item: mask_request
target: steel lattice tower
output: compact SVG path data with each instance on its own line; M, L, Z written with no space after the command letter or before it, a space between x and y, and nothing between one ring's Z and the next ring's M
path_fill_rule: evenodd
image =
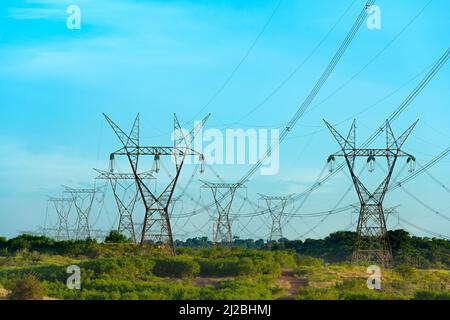
M349 169L360 203L360 207L357 231L357 237L352 257L353 261L373 262L385 266L389 265L392 261L392 255L387 232L383 203L392 175L394 168L399 157L406 157L410 160L414 160L413 156L401 150L404 143L416 125L417 121L406 130L399 138L395 137L388 120L380 130L386 131L386 147L377 149L359 148L356 147L356 122L354 121L346 138L337 132L332 125L325 121L326 124L340 146L341 151L330 156L328 161L334 161L335 157L344 157ZM384 179L372 193L365 185L355 173L355 160L359 157L366 157L369 167L374 164L375 159L379 157L385 158L387 163L387 174Z
M204 156L190 147L195 137L209 117L209 115L202 120L191 132L185 134L180 125L176 115L174 115L174 146L140 146L139 135L139 113L129 134L127 134L114 123L109 117L104 114L106 119L123 145L123 147L110 155L110 160L113 162L116 156L125 156L128 160L130 165L142 200L145 208L145 215L142 230L140 244L142 248L146 240L159 244L167 244L172 254L176 254L169 214L169 207L171 203L174 191L187 156L198 156L201 161ZM172 157L175 163L175 173L161 193L157 194L151 191L147 184L139 175L139 160L141 156L153 156L155 161L156 167L155 171L158 172L160 157L164 156L168 157Z
M70 240L69 224L68 220L70 211L72 207L73 202L73 198L62 198L48 197L48 202L53 204L56 211L58 220L56 226L57 226L55 238L58 240Z
M112 188L113 194L115 198L118 210L119 216L118 232L129 236L136 244L137 240L133 218L133 214L136 203L139 197L134 175L129 173L115 173L112 166L109 171L105 171L97 169L93 169L99 173L99 176L95 179L104 179L109 180ZM142 180L147 180L154 179L153 175L149 172L140 173L139 175Z
M237 189L243 187L242 184L236 183L219 183L203 182L202 188L208 188L211 190L216 206L218 216L213 228L213 242L216 243L222 242L223 243L231 243L233 240L231 225L229 215L236 192Z
M282 220L285 213L286 207L288 202L291 198L291 195L287 196L271 196L260 194L260 200L264 200L266 203L267 209L269 212L272 219L271 234L270 232L269 241L275 241L279 240L283 238L282 227Z
M77 220L75 239L86 239L91 238L91 230L89 222L89 218L90 214L97 191L96 189L76 189L63 186L65 189L64 193L67 193L71 195L74 207L75 207L78 215Z

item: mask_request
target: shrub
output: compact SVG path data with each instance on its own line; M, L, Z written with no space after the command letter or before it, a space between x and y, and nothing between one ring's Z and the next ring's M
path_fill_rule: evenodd
M238 300L242 299L251 300L262 300L273 299L273 291L270 287L265 284L256 282L254 280L250 280L227 280L222 282L214 288L203 288L200 293L200 300Z
M253 262L250 258L246 257L241 258L233 257L231 258L207 259L199 259L197 260L200 266L200 274L203 276L217 276L222 277L235 276L239 276L255 274L257 271ZM263 271L262 269L259 271Z
M320 267L324 265L324 261L321 259L309 256L298 256L298 259L297 264L300 266L309 266Z
M447 291L442 291L424 290L420 290L415 292L413 300L450 300L450 293Z
M294 269L294 274L301 277L306 277L310 276L314 274L314 268L306 266L300 266L295 268Z
M198 263L190 259L183 257L177 257L173 258L164 258L156 260L155 265L153 269L153 273L157 276L161 277L182 278L192 277L198 275L200 271L200 267Z
M128 292L123 294L122 295L121 299L124 300L139 300L139 297L137 293L132 292Z
M402 264L395 267L395 271L405 278L410 278L414 276L415 274L415 270L414 268L410 266L405 264Z
M348 279L344 279L342 283L338 283L335 287L340 291L350 291L354 292L359 291L368 291L367 284L367 280L363 278L350 278Z
M41 300L44 295L43 289L37 277L32 274L27 274L17 280L11 293L9 297L12 300Z
M277 251L273 251L275 252L272 252L274 260L281 266L279 267L294 268L296 265L296 256L295 252ZM264 259L265 261L268 259Z
M299 300L338 300L339 298L339 294L337 290L333 288L328 289L306 288L300 288L298 291L297 297L295 297Z
M117 231L113 229L105 239L105 243L127 243L131 241L128 238Z

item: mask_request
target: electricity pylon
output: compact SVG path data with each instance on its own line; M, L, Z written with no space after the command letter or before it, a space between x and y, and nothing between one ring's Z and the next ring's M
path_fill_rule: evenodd
M399 157L407 157L408 161L414 160L413 156L401 150L401 148L416 125L418 121L411 125L399 138L395 138L393 131L388 120L380 130L386 131L386 147L377 149L359 148L356 147L356 122L354 121L346 139L335 130L333 126L324 120L327 126L340 146L341 151L330 156L328 161L333 161L337 157L344 157L350 172L360 203L360 209L357 230L357 237L352 257L353 261L373 262L387 267L392 261L392 254L388 238L383 203L392 175L395 165ZM386 158L388 170L387 175L384 179L372 193L365 185L355 173L355 161L357 157L366 157L369 167L369 171L373 171L375 159L378 157L382 157Z
M72 207L73 202L73 198L62 198L48 197L48 202L53 204L56 211L58 220L56 226L57 226L55 238L58 240L70 240L69 224L68 220L70 211Z
M119 216L118 233L124 234L132 239L136 244L137 240L133 218L133 214L136 203L138 200L138 192L134 175L131 173L115 173L112 166L109 171L94 169L100 175L95 179L102 179L109 180L117 205ZM149 172L140 173L139 175L142 180L147 180L154 179L154 176Z
M140 145L139 132L139 113L129 134L127 134L114 123L109 117L104 114L104 116L124 147L109 155L112 162L116 156L125 156L128 160L130 165L142 200L145 208L145 215L142 230L140 244L142 248L147 240L158 244L167 243L172 254L176 256L175 246L172 233L169 214L169 208L179 177L187 156L198 156L200 161L204 159L203 155L190 147L195 137L209 117L209 115L202 120L192 131L186 134L182 129L176 115L174 115L174 146L144 146ZM160 157L165 156L172 157L175 164L175 173L161 193L152 192L145 181L139 175L139 160L141 156L153 156L155 163L155 172L159 172L159 165Z
M387 208L384 209L386 219L386 223L388 222L389 218L389 217L393 216L398 215L398 211L399 205L396 206Z
M89 217L97 191L96 189L76 189L65 186L63 186L65 189L64 193L70 194L72 198L73 204L76 209L78 215L77 220L76 232L75 237L76 240L83 239L87 239L91 238L91 230L89 222Z
M235 195L237 189L243 187L241 183L217 183L207 182L203 181L202 188L209 188L211 191L215 202L218 215L217 219L213 227L213 242L216 243L222 242L223 243L231 243L233 239L230 220L229 215Z
M288 203L291 198L291 195L285 196L271 196L260 194L260 200L264 200L266 203L267 209L269 212L272 219L271 234L270 232L269 241L277 241L283 238L282 227L282 221L284 214L285 216L286 207Z

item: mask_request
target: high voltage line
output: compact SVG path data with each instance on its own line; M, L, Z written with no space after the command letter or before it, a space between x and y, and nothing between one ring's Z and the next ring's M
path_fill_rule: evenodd
M280 143L286 138L313 101L333 71L345 52L368 15L367 9L375 3L375 0L369 0L363 8L335 54L310 92L291 119L280 134L279 144L274 147L278 148ZM264 162L270 155L272 151L272 146L268 146L268 150L264 155L237 183L244 185L255 172L261 167ZM203 207L205 208L210 208L214 207L215 203L210 204ZM229 193L224 193L223 198L227 197Z
M347 50L367 16L367 8L374 4L376 0L369 0L362 10L331 60L305 99L299 106L280 134L279 142L274 146L269 146L264 156L239 179L236 185L245 185L263 164L266 159L271 155L272 151L278 147L294 129L300 119L308 110ZM436 61L425 76L394 111L387 120L387 124L394 122L417 97L446 63L450 54L450 48L447 48L443 55ZM438 163L450 153L450 148L448 148L426 164L400 181L395 182L387 189L388 193L401 187L406 193L431 211L448 220L450 218L435 210L405 189L403 185L425 172L431 179L442 187L445 191L450 192L448 188L427 170ZM288 198L294 202L304 199L300 207L305 203L311 193L320 188L324 183L343 170L345 163L341 163L334 171L330 172L323 178L323 170L315 183L304 191L293 195ZM297 217L301 218L305 217L323 217L320 222L308 230L306 234L313 231L331 215L344 212L354 208L354 204L339 208L340 203L344 200L345 195L332 210L302 214L294 213L284 214L290 219ZM252 44L244 57L219 89L200 112L204 110L222 91L248 56L269 24L281 4L280 0L263 29ZM207 211L213 207L214 203L206 205L200 204L201 208L173 217L179 219L186 218L190 219L201 212ZM366 64L360 72L350 79L351 80L360 73L386 49L420 14L431 1L429 1L425 6L388 45ZM384 131L385 127L381 126L362 144L361 148L366 148L378 138ZM270 210L262 210L249 214L230 214L230 217L243 218L251 218L266 215ZM198 205L198 201L188 195L186 191L198 170L197 166L184 188L182 194L187 196ZM447 238L447 237L431 232L405 221L399 217L404 222L425 232ZM329 35L328 33L303 63L307 61ZM343 18L352 5L353 2L330 31L330 33ZM211 169L215 176L224 183L219 174L212 168ZM216 203L222 201L228 194L224 193L222 198L217 198ZM247 230L251 220L242 228ZM196 230L201 231L206 225ZM250 201L246 196L245 203ZM276 205L271 210L277 210ZM323 101L316 106L320 105Z
M369 0L361 11L358 17L342 43L330 62L325 69L313 88L280 134L279 145L285 139L292 130L313 101L333 71L357 33L367 16L367 8L372 6L375 2L375 0ZM265 154L237 183L245 184L254 173L261 167L264 162L271 154L272 150L272 146L269 145L268 150ZM277 144L274 148L278 148Z
M391 114L388 118L389 123L394 122L406 109L431 81L438 72L445 64L447 62L450 55L450 48L447 48L443 55L440 56L433 65L428 72L402 102ZM322 172L314 184L303 192L293 195L292 200L295 202L303 198L316 190L342 170L345 166L345 163L341 163L336 169L329 173L324 177L322 177ZM367 147L383 133L383 129L381 125L380 128L376 131L363 143L362 147ZM186 213L183 215L186 216L195 215L200 213L213 207L213 203L208 205L201 205L202 209L197 210ZM217 178L221 179L221 177L214 171ZM266 211L262 211L262 215L268 212Z

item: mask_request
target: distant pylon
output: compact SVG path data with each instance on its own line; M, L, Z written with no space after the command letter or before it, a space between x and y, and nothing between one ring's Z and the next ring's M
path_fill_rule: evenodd
M167 244L172 254L176 255L175 245L173 237L169 214L169 208L171 204L174 192L187 156L198 156L201 162L203 159L203 155L190 147L194 139L209 117L209 115L202 120L192 131L186 134L182 129L176 115L174 115L174 146L169 147L163 146L144 146L140 145L139 132L139 113L129 134L127 134L114 123L109 117L104 114L107 121L124 147L110 155L110 160L113 162L116 156L125 156L130 164L142 200L145 208L145 215L143 223L140 244L142 248L147 240L159 244ZM160 158L164 156L173 158L175 165L175 173L161 193L157 194L149 188L147 184L139 175L139 159L143 156L154 156L154 172L158 173L160 164Z
M384 208L385 215L386 219L386 223L388 223L390 217L398 215L398 209L399 205L396 206L387 208Z
M70 240L69 224L68 220L70 211L72 207L73 202L73 198L62 198L48 197L48 202L53 204L55 208L57 214L58 220L56 226L57 227L56 232L55 238L58 240Z
M97 191L96 189L77 189L64 186L65 190L64 193L70 194L73 200L73 204L75 207L78 215L77 220L76 232L75 237L76 240L92 238L90 225L89 218L90 214Z
M336 131L331 124L325 121L327 126L341 147L341 151L330 156L328 161L333 161L337 157L344 157L347 164L361 205L360 210L357 229L357 237L352 257L353 261L373 262L385 266L389 265L392 261L392 254L388 238L383 203L392 175L396 162L399 157L407 157L408 161L415 161L413 156L401 150L402 146L416 125L417 121L406 130L399 138L395 138L388 120L386 121L385 126L379 129L386 131L386 147L377 149L359 148L356 147L356 122L354 121L346 139ZM384 179L373 192L369 191L360 179L355 172L355 161L357 157L366 157L370 173L374 170L375 163L375 159L379 157L386 158L388 170L387 175Z
M288 203L292 196L291 195L287 196L271 196L260 194L260 200L264 200L266 202L267 210L269 211L272 221L271 232L269 237L269 241L277 241L283 238L282 227L282 220Z
M133 214L136 203L139 197L139 195L135 180L134 174L130 173L117 173L113 172L113 167L111 167L110 171L106 171L95 169L100 175L95 179L106 179L110 182L118 210L119 215L118 232L131 238L132 241L136 243L137 239L133 219ZM154 178L150 171L139 174L139 175L142 180L149 180Z
M229 216L235 195L237 189L243 187L242 184L236 183L217 183L207 182L203 181L202 188L209 188L211 191L215 202L218 215L217 219L213 227L213 242L216 243L222 242L223 243L231 243L233 240L231 225Z

